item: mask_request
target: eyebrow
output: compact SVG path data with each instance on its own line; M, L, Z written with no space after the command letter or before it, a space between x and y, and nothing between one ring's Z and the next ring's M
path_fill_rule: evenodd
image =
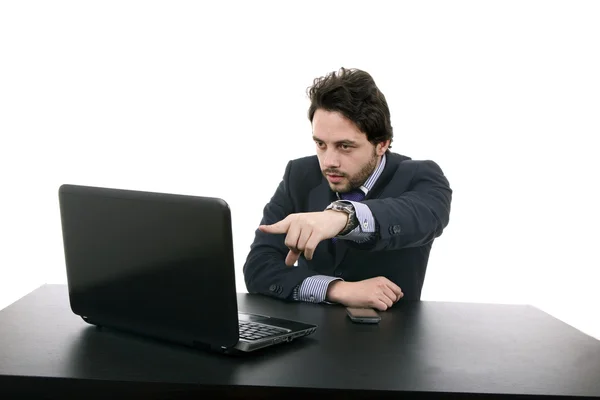
M352 145L356 146L357 144L357 142L350 140L342 140L334 143L339 145L342 144L348 145ZM316 141L320 142L324 142L324 141L313 135L313 140Z

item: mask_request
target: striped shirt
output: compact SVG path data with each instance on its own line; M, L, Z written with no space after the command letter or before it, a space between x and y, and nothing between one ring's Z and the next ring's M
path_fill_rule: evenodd
M336 280L342 280L341 278L322 275L316 275L307 278L299 285L294 288L293 295L293 300L317 303L325 302L326 295L329 284ZM359 222L358 226L351 232L343 236L337 236L337 240L352 240L358 242L368 241L375 231L375 220L368 206L360 202L346 201L352 204L355 210L357 219ZM386 155L384 154L379 164L370 176L360 188L366 195L373 187L375 183L380 176L386 164ZM340 194L336 193L338 199L341 199Z

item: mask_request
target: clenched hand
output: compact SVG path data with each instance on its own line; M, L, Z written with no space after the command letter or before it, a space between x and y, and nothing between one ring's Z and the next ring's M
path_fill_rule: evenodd
M387 278L381 276L356 282L335 281L330 284L327 292L326 299L330 301L342 304L348 307L357 307L374 308L381 311L385 311L404 296L401 288Z
M262 232L274 234L287 234L285 240L285 244L290 250L285 261L286 265L293 266L303 252L306 259L311 260L313 256L315 249L321 241L335 237L346 225L348 221L348 215L344 212L332 210L327 210L320 212L302 213L292 214L277 223L270 225L262 225L258 227Z

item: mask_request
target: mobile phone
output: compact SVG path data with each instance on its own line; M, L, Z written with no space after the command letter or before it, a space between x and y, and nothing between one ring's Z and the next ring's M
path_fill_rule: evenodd
M365 308L347 307L346 310L349 317L351 321L358 323L368 323L375 324L380 322L381 318L378 313L374 310L370 308Z

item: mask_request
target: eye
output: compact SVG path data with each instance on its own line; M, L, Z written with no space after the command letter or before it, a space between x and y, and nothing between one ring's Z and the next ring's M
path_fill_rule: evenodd
M351 147L347 144L342 144L340 145L343 150L350 150Z
M322 142L315 142L317 146L317 147L322 148L324 145L324 143Z

